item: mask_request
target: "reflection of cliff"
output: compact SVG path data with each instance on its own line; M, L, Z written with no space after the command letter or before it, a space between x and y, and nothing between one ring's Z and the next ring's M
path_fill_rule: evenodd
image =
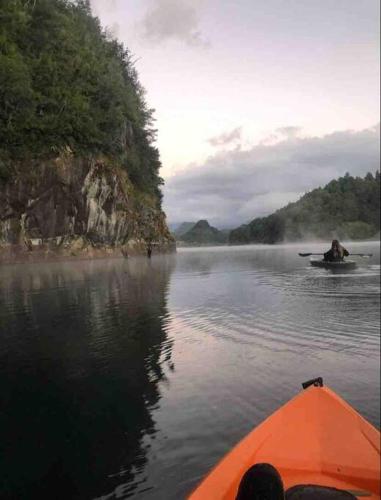
M0 359L0 388L6 413L1 416L3 435L1 498L96 498L115 492L124 498L129 490L134 472L142 469L146 459L141 438L156 431L150 412L160 399L159 383L165 378L166 363L170 358L172 345L165 332L167 290L173 263L172 257L156 260L136 259L132 261L100 261L59 265L11 268L3 269L0 278L0 328L4 335Z

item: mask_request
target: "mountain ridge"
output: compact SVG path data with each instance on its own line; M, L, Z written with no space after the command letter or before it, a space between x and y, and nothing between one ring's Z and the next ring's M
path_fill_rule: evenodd
M227 243L227 236L222 232L216 228L210 225L206 219L201 219L189 230L180 236L178 241L184 244L195 245L210 245L217 244L219 245Z
M348 173L343 177L331 181L326 186L317 188L307 193L297 201L288 205L265 217L255 218L250 222L232 230L229 235L229 244L240 244L259 243L272 244L287 241L301 241L311 239L318 239L325 240L333 238L346 239L372 239L379 233L380 219L380 174L378 170L374 175L369 172L364 178L358 177L353 177Z

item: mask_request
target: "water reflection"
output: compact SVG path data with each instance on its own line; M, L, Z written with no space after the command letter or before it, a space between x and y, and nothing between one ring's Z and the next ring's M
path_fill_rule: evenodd
M180 250L176 257L155 256L150 260L82 262L33 266L4 267L0 269L0 377L2 446L1 455L1 498L117 499L131 497L146 500L178 500L185 497L198 481L236 442L299 390L301 381L321 374L327 383L374 424L379 426L379 324L380 272L378 244L356 245L355 251L375 254L351 273L335 273L312 267L296 253L312 251L310 247L253 247Z
M156 430L152 415L160 400L159 383L165 380L165 372L173 366L171 359L172 344L166 335L168 285L175 261L170 256L159 260L107 261L2 268L0 290L0 325L2 334L0 393L2 398L1 427L3 435L1 441L1 498L93 498L112 493L124 497L132 492L132 476L143 468L146 460L146 451L142 439L145 434L155 435Z

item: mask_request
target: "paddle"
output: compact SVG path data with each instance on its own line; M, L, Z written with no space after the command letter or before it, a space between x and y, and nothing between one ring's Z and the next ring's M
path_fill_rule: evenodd
M317 255L324 255L324 253L299 253L298 255L302 257L305 257ZM374 254L355 254L351 253L350 256L370 257L374 256L372 255Z

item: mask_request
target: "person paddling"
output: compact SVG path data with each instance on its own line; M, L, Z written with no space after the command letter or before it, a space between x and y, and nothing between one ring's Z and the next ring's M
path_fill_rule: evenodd
M324 253L324 260L332 262L333 261L343 261L345 257L349 255L349 252L340 244L338 240L334 240L333 239L331 248L328 252Z

